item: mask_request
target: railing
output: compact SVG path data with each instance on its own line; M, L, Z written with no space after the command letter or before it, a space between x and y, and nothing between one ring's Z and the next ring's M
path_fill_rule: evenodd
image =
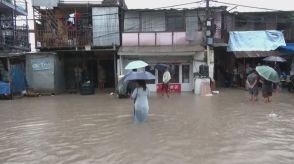
M68 30L62 34L55 31L43 30L37 30L36 32L36 36L37 48L66 48L83 47L87 45L92 45L92 31L89 29L85 30Z
M28 51L30 49L29 38L27 29L19 28L18 28L14 31L15 35L16 36L12 35L6 35L0 36L0 47L2 47L4 49L19 49L24 51Z
M102 4L102 0L59 0L59 4Z
M202 32L195 32L192 37L187 37L187 36L186 32L151 32L149 33L123 33L122 36L122 42L123 46L157 46L178 45L199 44L203 43L202 42L203 34Z

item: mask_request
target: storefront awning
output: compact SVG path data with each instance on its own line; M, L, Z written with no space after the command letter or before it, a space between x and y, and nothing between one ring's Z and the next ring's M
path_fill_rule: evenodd
M228 51L230 52L241 51L271 51L275 50L279 47L282 46L286 46L286 45L283 33L281 31L271 30L268 30L264 31L234 31L230 32L228 47Z
M280 52L276 51L236 51L232 52L236 58L254 58L261 57L276 56L280 56L281 54Z
M201 52L204 51L204 47L200 45L187 45L183 46L153 46L127 47L121 47L118 52L118 55L123 56L191 56L196 55L197 52Z

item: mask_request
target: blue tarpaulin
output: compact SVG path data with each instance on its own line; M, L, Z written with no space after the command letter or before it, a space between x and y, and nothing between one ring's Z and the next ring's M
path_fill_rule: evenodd
M15 65L11 65L11 69L12 85L12 92L15 93L20 93L26 89L25 72L24 64L13 64Z
M280 46L279 49L280 51L286 54L294 54L294 43L287 43L286 46Z
M10 87L9 83L4 82L0 81L0 95L6 95L11 93L10 88Z
M270 51L275 50L279 47L282 46L286 46L286 45L283 33L279 31L273 30L268 30L266 31L238 31L230 32L229 42L228 47L228 51L232 52L233 51Z

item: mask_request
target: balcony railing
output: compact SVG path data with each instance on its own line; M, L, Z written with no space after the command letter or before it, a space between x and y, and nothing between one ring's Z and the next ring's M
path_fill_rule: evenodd
M123 46L158 46L179 45L200 44L202 43L203 33L201 32L196 32L194 33L194 37L187 37L187 36L186 32L151 32L149 33L123 33L122 36L122 42Z
M14 50L29 51L30 49L29 39L28 34L28 30L26 29L21 28L17 28L14 32L15 35L14 36L12 31L11 35L0 35L0 47L5 50Z
M97 4L102 4L102 0L59 0L59 4L94 4L99 5Z
M66 48L83 47L87 45L92 45L92 32L89 28L89 30L69 30L64 33L58 33L53 31L43 30L37 30L36 32L36 36L37 48Z

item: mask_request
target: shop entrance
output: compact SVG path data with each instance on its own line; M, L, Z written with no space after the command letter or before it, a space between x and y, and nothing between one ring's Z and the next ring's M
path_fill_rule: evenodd
M63 53L64 57L64 67L65 75L66 89L69 90L75 90L77 87L76 81L77 73L77 69L81 70L81 78L82 82L86 78L92 82L94 87L96 88L100 88L101 89L99 86L99 74L102 75L102 73L104 78L103 82L104 86L102 89L114 88L115 86L115 78L113 54L108 54L101 52L78 52L80 53L70 52L72 53L66 52L68 53Z

